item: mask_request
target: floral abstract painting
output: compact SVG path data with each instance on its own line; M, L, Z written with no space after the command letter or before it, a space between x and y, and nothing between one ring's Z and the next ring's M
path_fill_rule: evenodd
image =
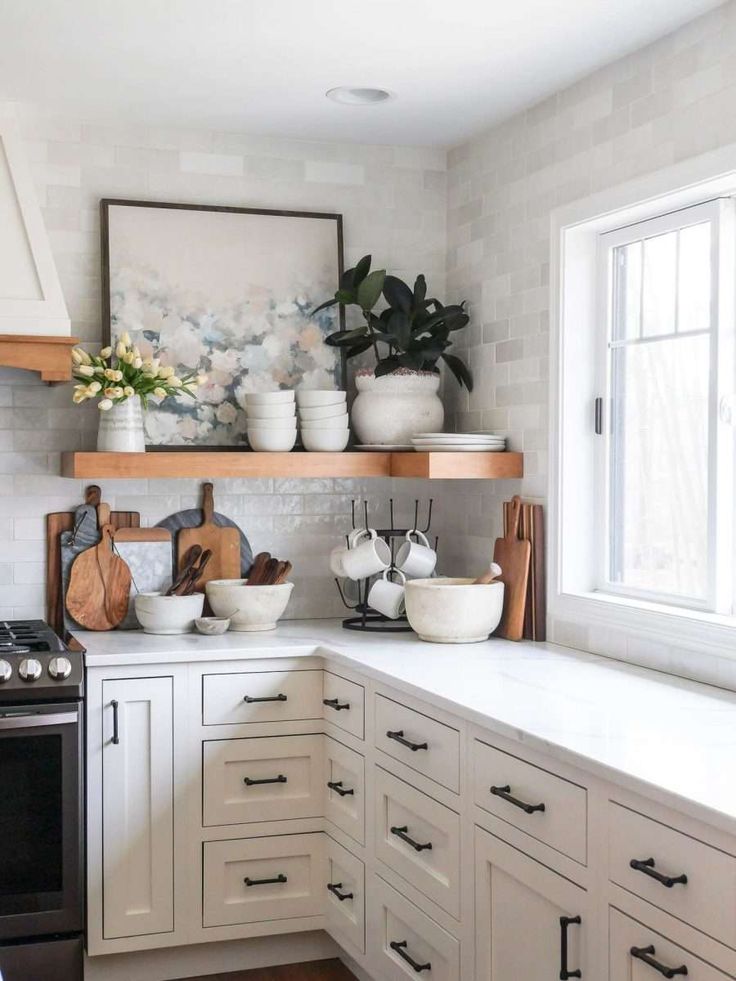
M155 354L179 373L196 370L208 376L196 400L167 400L159 406L151 404L145 419L147 443L152 446L245 447L244 393L299 387L343 388L343 367L339 352L323 343L324 337L339 326L334 307L310 318L310 311L337 288L342 264L341 215L205 207L104 200L102 204L103 268L103 321L113 342L126 329L145 357Z

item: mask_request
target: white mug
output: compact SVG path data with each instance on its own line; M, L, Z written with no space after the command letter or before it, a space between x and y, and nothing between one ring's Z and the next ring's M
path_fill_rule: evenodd
M412 530L406 533L406 540L400 547L397 553L396 560L397 569L402 572L408 577L415 578L427 578L431 577L435 569L437 561L437 554L429 545L428 540L424 534L417 530ZM418 541L412 541L412 536L416 537Z
M347 577L343 561L345 556L350 549L355 547L363 536L371 537L369 529L354 529L347 537L347 545L342 544L335 547L330 551L329 565L333 574L339 578L343 578Z
M388 569L391 563L391 550L389 545L382 539L378 537L376 531L372 529L366 529L371 539L361 542L356 536L355 543L342 557L342 565L346 576L354 580L366 578Z
M389 579L390 569L383 572L382 577L376 580L370 590L367 602L370 607L390 619L397 619L405 612L405 586L406 578L403 572L396 570L396 574L401 577L401 583L395 583Z

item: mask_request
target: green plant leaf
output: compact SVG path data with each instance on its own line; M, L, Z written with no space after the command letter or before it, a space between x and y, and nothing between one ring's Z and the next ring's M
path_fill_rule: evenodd
M449 331L455 331L464 328L470 322L470 318L466 313L461 313L453 317L447 318L445 322L446 326Z
M387 275L383 287L383 294L389 306L403 311L408 314L412 311L414 296L413 292L405 282L395 276Z
M370 337L366 337L347 349L346 356L349 359L368 351L373 345L373 341Z
M352 283L353 288L357 289L367 276L370 271L372 256L369 254L362 257L357 264L354 270L354 275Z
M339 289L335 295L337 301L345 305L348 305L356 303L356 294L355 290Z
M411 326L409 318L407 314L401 310L394 310L391 315L388 321L388 329L395 339L398 346L403 349L407 348L411 340Z
M424 358L421 352L405 352L400 354L397 359L400 366L412 370L421 371L424 363Z
M470 370L460 358L454 355L443 353L441 357L448 366L456 379L461 386L465 386L470 393L473 389L473 379Z
M320 311L324 309L328 308L338 303L339 301L336 296L326 301L325 301L311 311L309 316L312 317Z
M367 334L367 325L362 325L359 327L351 330L334 332L325 338L325 343L330 346L341 347L350 345L359 340Z
M423 274L419 274L415 280L414 289L414 305L418 307L424 304L426 298L427 286L425 277Z
M374 307L381 294L386 276L385 270L376 270L366 276L359 286L357 292L357 301L363 311L370 311Z
M398 358L394 356L391 356L380 361L374 370L375 377L380 377L392 373L401 367Z

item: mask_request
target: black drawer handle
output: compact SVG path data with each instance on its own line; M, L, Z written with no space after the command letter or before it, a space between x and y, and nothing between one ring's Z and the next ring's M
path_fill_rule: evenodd
M346 710L350 710L350 702L345 702L341 703L337 697L332 699L323 699L323 704L337 711Z
M428 743L414 743L404 738L404 730L399 730L397 731L387 731L386 734L387 738L391 739L410 749L413 753L419 750L428 750Z
M530 814L537 812L543 812L546 810L544 802L534 805L526 803L511 795L511 788L509 784L504 786L490 786L490 793L501 798L524 811L525 813Z
M354 795L355 791L351 788L343 788L343 781L328 781L327 787L337 793L342 797L350 795Z
M397 827L395 826L390 828L391 833L408 844L418 852L425 850L432 850L432 843L419 843L408 836L408 826Z
M260 697L254 697L247 695L244 696L243 701L248 704L255 703L280 702L287 702L287 695L280 693L274 696Z
M111 700L111 705L113 712L113 733L111 742L115 745L118 745L120 741L119 734L119 704L117 700Z
M391 941L389 945L391 949L395 951L402 959L412 967L414 971L418 973L424 971L431 971L431 962L421 964L413 959L406 949L408 945L408 941Z
M246 786L253 786L273 784L287 784L287 776L280 774L273 778L266 778L254 779L247 776L243 778L243 781Z
M649 858L644 860L633 859L629 862L631 868L644 874L655 880L668 888L672 888L675 884L687 884L688 878L686 874L682 874L674 877L665 875L657 871L655 867L656 864L654 858Z
M340 891L343 885L341 881L338 883L329 883L326 888L341 902L354 898L354 894L352 892L348 893L344 893Z
M566 981L573 978L582 978L582 973L580 969L570 970L568 967L568 927L571 925L580 925L582 921L580 915L571 917L565 916L560 917L561 941L560 971L559 975L560 981Z
M688 976L688 968L684 965L677 968L671 968L662 964L654 958L656 950L653 944L643 948L631 947L630 952L632 957L640 960L656 970L666 978L671 979L677 976Z
M243 881L247 887L274 884L282 884L287 882L287 876L283 874L280 874L273 878L253 879L245 877Z

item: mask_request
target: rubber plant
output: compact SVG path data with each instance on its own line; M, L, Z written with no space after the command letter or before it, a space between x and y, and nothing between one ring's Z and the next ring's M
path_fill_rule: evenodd
M371 271L372 256L366 254L357 264L342 275L339 288L333 297L318 306L312 313L339 304L359 307L366 322L353 329L331 333L325 340L328 345L344 349L348 360L372 349L376 359L374 374L378 377L400 371L409 371L439 373L438 361L443 361L460 384L472 392L473 382L471 371L459 356L447 353L452 344L451 334L467 326L469 317L465 310L465 303L445 306L435 298L428 298L425 275L417 275L413 289L400 278L387 274L384 269ZM382 297L386 305L379 313L374 312Z

